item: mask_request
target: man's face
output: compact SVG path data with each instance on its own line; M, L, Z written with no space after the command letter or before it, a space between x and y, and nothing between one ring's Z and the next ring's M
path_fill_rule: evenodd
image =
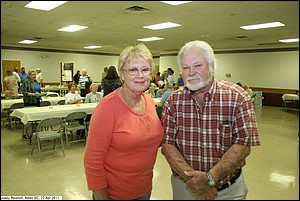
M195 91L205 87L209 85L211 82L213 78L213 73L211 69L209 68L208 63L202 51L194 48L189 50L182 56L181 65L183 78L186 85L190 90Z

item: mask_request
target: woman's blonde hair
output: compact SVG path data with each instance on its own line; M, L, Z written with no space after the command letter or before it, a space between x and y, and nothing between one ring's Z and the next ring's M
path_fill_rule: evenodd
M28 75L29 75L33 72L37 73L35 69L31 69L28 71Z
M139 59L143 59L150 64L151 71L154 71L155 67L155 63L154 63L152 54L150 51L144 44L140 43L140 44L133 46L129 46L124 49L120 55L118 61L118 70L120 74L122 71L122 69L125 63L126 62Z
M90 89L92 89L93 86L96 86L98 90L98 83L93 83L90 85Z

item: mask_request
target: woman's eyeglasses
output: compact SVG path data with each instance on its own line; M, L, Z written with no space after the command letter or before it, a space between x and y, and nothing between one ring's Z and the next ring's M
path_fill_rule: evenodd
M133 76L137 76L139 72L139 69L135 68L130 68L132 69L122 69L125 71L130 75ZM145 76L149 76L151 73L151 72L150 68L145 68L141 69L141 74Z

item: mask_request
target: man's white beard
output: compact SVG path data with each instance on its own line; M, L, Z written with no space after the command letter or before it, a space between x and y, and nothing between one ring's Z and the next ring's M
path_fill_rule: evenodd
M192 84L189 82L188 81L189 77L187 80L187 84L186 87L190 89L192 91L196 91L209 85L211 82L213 78L213 74L214 73L210 72L210 76L206 81L202 81L202 78L201 77L197 78L200 79L200 82L196 84Z

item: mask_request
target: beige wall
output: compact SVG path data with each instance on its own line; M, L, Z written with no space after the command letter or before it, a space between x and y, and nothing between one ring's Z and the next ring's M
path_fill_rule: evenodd
M277 88L294 89L299 90L299 51L287 51L285 52L274 52L252 53L216 54L217 64L216 77L230 81L235 83L238 82L254 87ZM115 65L117 67L118 56L94 55L83 54L44 52L36 51L9 50L1 49L1 60L21 60L21 66L25 66L27 71L28 69L40 67L43 73L44 82L60 82L60 62L70 62L74 63L74 70L86 68L94 81L99 82L101 81L101 75L105 66ZM160 65L160 72L161 72L169 67L173 68L175 72L174 75L177 81L179 70L176 61L176 56L162 56L159 58L154 59L156 65ZM231 73L231 78L226 78L224 74ZM1 83L3 78L1 74ZM44 59L42 55L46 56Z
M240 82L249 86L255 87L274 88L294 89L299 90L299 51L287 51L285 52L272 52L254 53L216 54L217 66L216 73L216 77L220 79L227 80L235 83ZM176 62L176 56L160 56L160 64L161 72L171 66L175 71L175 76L177 81L180 70ZM231 74L231 78L227 78L224 74L229 74L227 73Z

